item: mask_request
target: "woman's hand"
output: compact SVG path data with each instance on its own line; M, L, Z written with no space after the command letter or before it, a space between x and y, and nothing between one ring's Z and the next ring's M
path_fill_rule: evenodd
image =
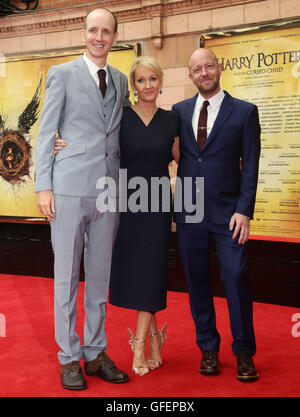
M179 163L180 154L179 145L179 137L175 137L174 139L174 143L172 149L172 155L174 159L177 164Z
M67 144L64 140L58 137L55 140L54 154L57 154L60 150L64 149Z

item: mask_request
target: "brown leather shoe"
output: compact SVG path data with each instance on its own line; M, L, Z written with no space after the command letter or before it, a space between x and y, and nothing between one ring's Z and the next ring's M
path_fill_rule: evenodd
M123 383L128 381L129 379L128 375L124 372L118 369L112 360L107 356L105 352L101 352L95 360L89 362L85 362L84 367L85 373L90 376L98 376L109 382L114 383Z
M203 354L199 371L201 374L208 375L215 375L220 373L220 368L219 370L220 363L218 353L217 351L204 351Z
M60 371L61 379L63 388L71 390L82 390L86 388L86 382L83 376L82 369L79 362L72 362L61 366Z
M241 351L237 353L237 379L241 381L254 381L258 379L259 375L256 370L253 362L251 353L247 351Z

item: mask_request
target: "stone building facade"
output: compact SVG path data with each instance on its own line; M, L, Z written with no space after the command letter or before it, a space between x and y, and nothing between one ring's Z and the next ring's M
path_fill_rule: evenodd
M221 31L296 19L300 17L300 0L104 0L96 2L90 2L86 0L41 0L36 10L19 14L15 14L0 18L0 53L4 55L29 54L38 52L53 51L84 46L81 31L83 23L83 19L87 12L97 7L105 7L114 12L119 20L119 43L140 43L140 54L154 56L160 61L165 73L163 94L159 98L159 105L165 108L170 108L173 103L193 95L195 90L188 77L187 62L189 56L193 50L200 46L200 37L204 32Z

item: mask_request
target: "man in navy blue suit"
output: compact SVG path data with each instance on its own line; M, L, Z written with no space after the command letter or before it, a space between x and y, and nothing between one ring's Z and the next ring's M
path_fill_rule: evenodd
M209 281L209 241L213 239L222 279L226 292L233 341L232 350L237 359L237 379L243 381L251 381L259 379L252 358L256 351L256 346L253 325L252 300L250 294L245 257L245 244L248 238L250 226L250 220L253 216L257 184L260 150L260 127L257 107L250 103L232 97L220 87L220 81L222 68L213 52L207 49L199 48L191 56L189 62L189 77L200 92L197 95L174 105L173 110L177 112L180 122L180 158L177 177L182 181L180 189L183 201L187 185L192 183L192 191L193 202L199 202L199 178L204 178L204 212L202 221L193 221L193 214L186 210L184 204L182 210L174 213L177 225L178 243L189 290L190 306L196 329L196 341L203 354L199 372L206 375L218 374L220 370L219 352L220 336L217 330L213 298ZM190 183L183 181L187 178L193 179ZM175 201L178 196L175 189Z

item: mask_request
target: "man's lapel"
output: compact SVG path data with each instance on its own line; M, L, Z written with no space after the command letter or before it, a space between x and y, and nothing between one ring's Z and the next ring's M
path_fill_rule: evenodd
M107 65L107 68L109 72L116 91L116 99L112 114L110 120L108 129L110 127L116 116L116 114L119 110L120 104L121 82L120 77L117 71L117 70L109 65Z
M197 143L197 138L195 138L194 132L192 124L192 120L195 106L198 95L197 93L195 96L185 102L185 112L184 119L187 126L188 132L189 134L189 138L191 138L191 143L194 148L198 151L199 151Z
M232 111L233 105L233 98L225 91L224 90L225 96L221 104L218 114L211 131L203 148L204 149L215 139L223 127L224 124L228 118Z
M103 117L103 100L95 82L91 75L87 66L82 56L80 56L75 62L75 67L76 73L78 77L94 107L99 114L102 119Z

